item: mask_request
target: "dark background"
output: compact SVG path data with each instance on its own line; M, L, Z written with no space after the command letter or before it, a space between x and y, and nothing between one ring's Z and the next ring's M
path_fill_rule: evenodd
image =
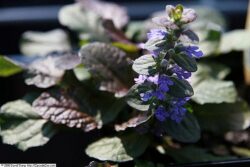
M43 31L61 27L58 22L57 17L58 11L62 5L73 3L73 0L0 0L0 54L8 55L13 54L18 54L19 50L18 46L20 37L23 32L29 30L36 30ZM19 151L13 146L0 144L0 162L45 162L56 163L60 166L70 167L73 166L85 166L90 160L84 154L84 148L90 140L100 135L100 134L93 132L86 134L76 131L72 132L64 132L57 135L47 144L44 147L32 148L25 152ZM228 30L240 28L244 28L248 3L248 0L185 0L181 1L175 0L113 0L113 1L128 8L128 10L131 20L137 20L144 19L150 15L153 11L163 10L166 4L176 4L180 3L186 6L195 5L203 5L213 7L217 9L223 13L227 20L228 26ZM19 75L8 78L0 78L0 105L8 101L22 97L24 95L28 88L23 82L21 73ZM246 166L250 166L250 165L244 164Z

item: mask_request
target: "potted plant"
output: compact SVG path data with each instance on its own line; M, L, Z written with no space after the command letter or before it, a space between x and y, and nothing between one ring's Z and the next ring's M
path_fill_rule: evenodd
M247 50L250 46L249 40L250 32L243 30L238 30L224 33L224 19L219 13L211 9L201 8L194 9L186 8L181 5L166 5L166 11L153 14L151 19L140 22L130 22L125 8L112 3L93 0L82 0L74 4L63 7L59 13L59 20L62 25L68 28L67 32L60 29L44 32L34 32L30 31L23 34L20 47L24 56L0 56L0 77L6 77L23 72L26 84L32 86L32 90L23 97L17 100L9 102L1 106L0 115L0 133L3 143L13 145L24 151L30 148L45 145L56 134L63 131L77 131L84 134L90 141L85 147L86 156L90 157L87 166L117 166L158 167L177 163L183 164L198 162L215 162L229 160L235 160L239 157L249 157L250 152L248 148L250 135L247 129L250 123L250 114L246 96L243 91L247 88L241 84L230 80L235 78L229 75L232 61L224 61L226 54L234 50L238 51ZM77 36L76 41L69 36Z

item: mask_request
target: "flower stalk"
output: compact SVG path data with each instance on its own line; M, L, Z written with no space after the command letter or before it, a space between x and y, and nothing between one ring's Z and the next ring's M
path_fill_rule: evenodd
M139 75L138 77L134 79L137 85L134 91L135 95L142 103L142 104L149 105L149 111L155 116L158 121L162 122L168 119L170 119L176 122L180 123L187 111L185 105L193 94L193 90L187 79L191 77L191 73L197 70L196 58L200 58L203 54L196 45L198 42L198 36L188 28L187 24L195 20L197 16L193 9L187 9L180 5L175 6L170 5L166 5L166 15L164 16L153 18L152 20L159 28L150 30L147 35L148 40L144 45L144 49L147 50L148 54L142 56L134 61L133 68Z

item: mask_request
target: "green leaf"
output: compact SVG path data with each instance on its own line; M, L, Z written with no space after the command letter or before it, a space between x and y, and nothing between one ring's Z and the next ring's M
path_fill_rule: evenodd
M194 73L193 74L190 80L192 85L194 89L195 87L195 86L202 82L207 82L204 80L210 79L221 80L225 78L230 72L230 68L222 64L206 61L198 63L198 70Z
M250 149L246 148L239 147L235 146L233 146L232 149L233 152L238 155L242 157L249 158L250 156Z
M193 146L188 146L178 149L170 148L170 147L166 149L166 154L173 158L177 163L186 163L203 162L210 162L228 160L236 157L222 156L216 156L212 154L207 152L207 150Z
M133 167L155 167L154 163L149 161L138 161L138 159L135 163L135 166Z
M235 30L223 34L222 37L219 48L219 52L222 53L227 53L233 51L242 51L250 48L250 44L249 39L250 35L250 31L244 30Z
M0 77L7 77L18 73L22 71L22 68L11 61L11 60L4 56L0 56Z
M90 79L91 75L87 69L83 66L79 66L75 68L74 67L73 71L76 77L79 81L84 81L88 79Z
M149 106L149 104L145 104L145 102L144 102L138 97L136 92L139 85L135 84L137 85L133 85L128 92L126 96L126 98L127 104L133 108L134 108L140 111L148 111L149 109L150 104Z
M189 97L193 95L194 93L193 94L193 89L191 85L190 85L188 81L184 80L181 80L177 78L173 77L171 77L171 79L174 83L170 88L169 94L173 95L173 96L182 98L185 97Z
M182 42L190 44L198 44L199 42L199 38L192 30L188 29L184 31L180 34L179 40Z
M174 138L175 139L181 142L188 143L192 143L197 142L200 138L200 127L194 115L191 114L187 112L184 118L180 123L176 123L175 121L170 120L166 120L163 124L164 127L163 127L167 134Z
M99 160L106 161L123 162L130 161L144 153L144 152L147 147L149 143L149 139L146 136L133 134L128 134L130 135L125 135L121 137L117 137L103 138L89 145L86 150L86 154L91 157L95 158Z
M113 100L112 99L112 103L106 104L109 106L107 107L98 113L100 116L100 117L102 124L106 124L112 122L118 115L126 105L126 103L122 97L121 99Z
M66 5L60 9L58 16L60 24L68 27L69 29L80 32L82 37L81 36L82 40L93 40L104 41L108 41L108 37L105 33L104 29L102 26L101 17L96 13L90 10L84 8L78 3L70 5Z
M139 98L134 97L131 97L127 98L127 104L133 108L134 108L140 111L148 111L149 109L149 104L145 104L145 102L142 102L144 101L137 99Z
M142 56L138 58L134 61L133 66L132 65L133 70L139 74L148 75L152 73L156 68L156 63L152 55L148 54L143 56Z
M82 58L82 62L87 69L91 72L92 76L100 80L100 90L106 91L110 92L115 93L116 96L124 96L127 92L129 87L132 85L132 81L131 77L132 71L129 65L129 61L130 61L128 57L126 57L126 53L119 49L109 44L97 42L92 43L83 46L80 51L80 57Z
M118 4L110 2L102 1L89 1L83 0L78 4L81 6L82 10L92 11L103 19L109 19L113 21L116 28L122 29L128 22L129 20L129 17L126 8L122 7L124 6L119 6Z
M166 40L159 39L155 38L151 38L153 39L148 40L145 44L144 48L150 51L154 51L155 50L160 49L160 47L162 47L166 42Z
M138 48L137 46L133 44L129 44L120 42L113 42L112 45L117 47L118 48L119 48L128 53L137 53L139 49Z
M242 100L239 100L238 102L232 103L211 104L197 105L193 105L194 113L196 116L202 129L205 130L211 131L218 134L222 134L228 131L236 131L243 130L249 127L250 123L250 115L249 108L246 102Z
M197 67L196 60L192 57L189 56L184 53L178 53L180 54L176 54L172 56L173 59L177 64L178 65L184 69L185 70L190 72L194 72L197 71Z
M22 34L20 46L21 53L24 55L31 56L44 56L52 52L63 52L70 51L71 47L68 35L66 32L61 29L54 29L56 30L51 30L46 32L28 31Z
M3 123L0 125L1 129L0 134L2 138L3 143L15 145L20 149L24 151L31 147L41 146L47 143L50 139L56 132L56 128L52 124L46 120L41 118L38 114L34 112L30 104L22 100L18 100L11 102L7 103L1 107L0 114L0 118L3 119Z
M223 81L210 79L206 79L208 80L205 80L196 86L194 88L194 95L192 98L195 102L199 104L212 103L220 103L224 102L231 103L235 102L237 99L237 91L232 81Z
M145 22L143 21L130 21L127 27L126 32L126 36L133 41L139 42L144 41L145 41L147 37L146 35L148 30L145 26Z
M226 27L226 23L225 19L222 14L218 11L212 8L201 6L195 6L194 9L199 17L193 22L190 25L190 29L192 29L199 36L200 40L199 46L202 51L204 55L204 57L207 56L213 55L217 53L220 40L222 32L224 31Z

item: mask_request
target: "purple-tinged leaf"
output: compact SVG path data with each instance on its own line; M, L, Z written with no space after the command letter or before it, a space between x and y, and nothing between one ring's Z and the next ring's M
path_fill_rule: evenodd
M40 115L45 119L47 119L57 124L63 124L71 128L78 128L82 129L86 132L93 130L97 128L97 124L94 118L91 116L83 112L81 112L79 107L77 103L71 98L67 95L59 92L51 94L53 93L44 92L33 102L32 106L35 112L36 112Z
M121 96L125 95L128 90L128 87L132 85L132 79L130 76L132 72L131 71L129 67L130 60L123 51L109 44L108 44L96 42L83 46L80 51L80 56L82 60L82 62L85 66L92 74L92 75L100 80L100 89L104 91L107 91L112 92L116 94L116 96Z
M147 121L152 117L150 116L149 116L145 113L141 114L140 114L128 120L128 121L121 124L116 124L115 126L115 130L118 131L123 131L127 129L128 128L134 128Z

